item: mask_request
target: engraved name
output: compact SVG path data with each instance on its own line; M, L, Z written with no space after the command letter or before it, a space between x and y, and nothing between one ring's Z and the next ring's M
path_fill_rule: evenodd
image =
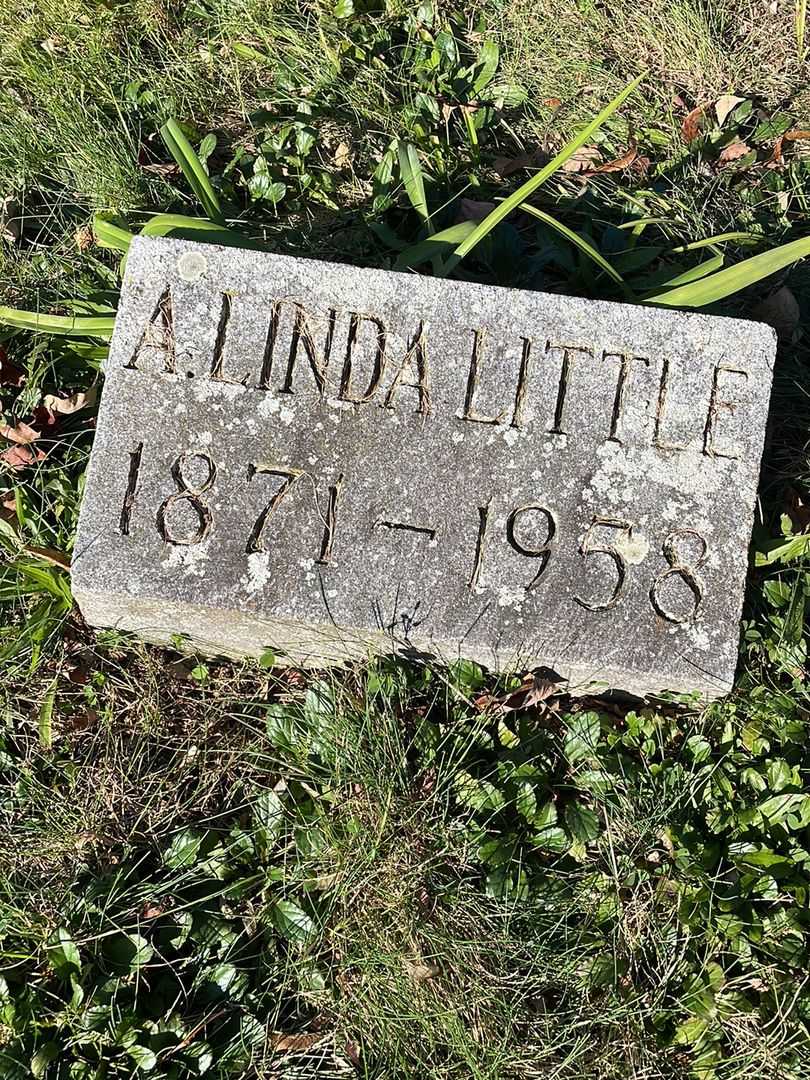
M689 432L682 431L684 376L676 357L639 356L627 348L596 348L587 342L528 338L504 341L489 327L461 331L456 340L465 376L451 417L461 425L499 426L520 431L531 424L560 446L582 429L583 409L597 410L590 420L592 432L603 442L643 444L670 455L692 449L709 458L739 458L735 432L746 405L747 372L736 362L720 362L690 375L703 380L700 394L688 396ZM433 390L433 365L448 363L443 353L432 353L430 326L421 320L407 333L394 335L384 321L374 314L333 309L316 315L298 301L285 299L270 303L266 334L261 351L248 372L234 370L234 343L240 331L233 296L221 294L209 356L178 356L175 307L170 287L164 290L124 367L133 370L157 370L181 379L200 375L215 382L237 383L261 391L294 395L306 386L322 398L412 412L426 423L436 408ZM510 381L492 378L494 352L510 355ZM672 400L681 398L678 422Z

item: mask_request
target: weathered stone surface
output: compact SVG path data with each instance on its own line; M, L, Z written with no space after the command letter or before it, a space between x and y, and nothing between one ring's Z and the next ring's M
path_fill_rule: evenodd
M174 241L138 239L129 256L74 556L73 591L90 624L130 629L153 641L184 633L205 649L232 654L258 654L270 646L294 663L315 664L401 647L462 656L493 666L548 664L580 688L596 684L641 693L666 689L721 694L733 679L751 525L775 351L773 331L753 323L438 280Z

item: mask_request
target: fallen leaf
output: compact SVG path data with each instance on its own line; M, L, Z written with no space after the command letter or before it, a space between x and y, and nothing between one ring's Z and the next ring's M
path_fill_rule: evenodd
M434 964L427 964L419 960L412 960L404 957L403 966L406 974L416 983L427 981L436 977L439 973L439 968Z
M700 133L700 127L709 103L705 102L697 106L689 112L682 122L681 129L684 141L688 143L692 142Z
M638 153L635 143L627 151L624 155L600 165L591 170L587 170L587 175L593 175L603 173L609 173L622 171L633 163L636 158Z
M87 392L77 392L65 398L50 394L44 396L42 403L44 407L54 413L61 414L71 414L84 408L94 405L97 399L98 392L96 387L91 387Z
M550 97L542 100L542 103L546 106L552 109L558 109L562 103L560 98L554 97Z
M495 203L462 198L460 201L457 220L460 221L483 221L487 216L495 207Z
M800 321L800 306L793 292L786 286L782 286L754 308L750 316L759 321L764 322L774 328L780 341L790 343L793 339Z
M344 1052L352 1065L356 1067L359 1067L361 1063L361 1054L358 1044L350 1040L345 1043Z
M337 169L342 169L347 167L351 161L351 153L350 148L346 142L340 142L335 150L334 157L334 164Z
M93 234L92 229L87 226L80 226L75 230L74 237L78 251L83 252L93 245Z
M593 168L602 161L602 156L599 150L593 146L583 146L567 159L561 167L563 172L580 173L585 172Z
M180 174L180 167L173 163L153 163L140 166L144 172L166 178L172 178Z
M480 712L492 707L493 712L501 714L523 710L538 706L559 691L564 682L556 673L547 668L541 668L525 677L520 687L502 696L485 694L474 700L474 705Z
M721 128L728 116L736 106L745 100L744 98L732 95L722 95L715 103L715 110L717 117L718 124Z
M12 442L21 445L26 445L36 441L40 438L40 433L23 422L19 422L14 428L8 425L0 425L0 435Z
M308 1049L323 1038L323 1034L310 1032L306 1033L288 1034L277 1032L271 1032L268 1037L271 1048L280 1052L300 1052Z
M727 164L744 156L750 152L751 148L743 141L737 140L724 148L721 152L718 159L720 164Z
M783 156L783 148L785 142L797 141L810 139L810 130L804 129L791 129L781 135L775 140L774 147L770 161L772 163L781 163Z
M0 461L14 469L21 469L45 458L45 454L41 450L32 451L29 446L21 445L13 445L0 453Z
M6 349L0 346L0 385L5 385L17 387L22 386L25 380L25 372L9 359Z
M69 557L63 553L50 548L34 546L35 545L25 545L24 550L26 554L42 560L50 564L66 570L70 570L71 565Z

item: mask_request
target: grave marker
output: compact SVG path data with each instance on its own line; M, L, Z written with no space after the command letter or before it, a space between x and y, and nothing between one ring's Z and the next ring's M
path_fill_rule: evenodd
M760 324L385 272L163 239L135 239L130 251L74 553L73 589L88 623L123 628L160 642L179 632L209 651L257 655L270 647L293 664L321 664L398 648L465 656L493 667L551 665L579 689L595 684L644 694L664 689L723 694L733 680L750 534L775 351L774 333Z

